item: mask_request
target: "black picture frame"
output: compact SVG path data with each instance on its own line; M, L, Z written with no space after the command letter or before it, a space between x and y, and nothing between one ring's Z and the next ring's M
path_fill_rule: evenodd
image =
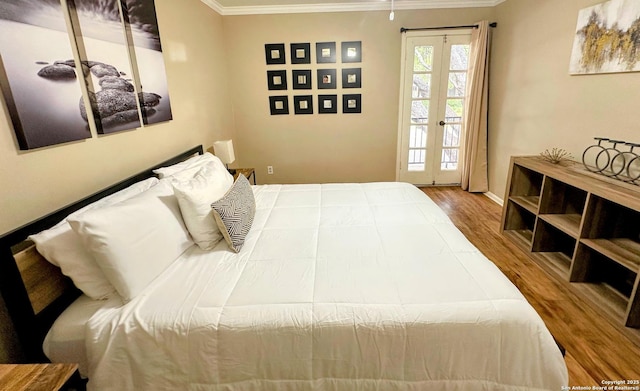
M313 95L305 95L303 96L294 96L294 110L295 114L313 114Z
M307 89L312 89L312 85L311 70L292 70L292 82L294 90Z
M343 94L343 103L342 105L343 109L342 113L361 113L361 94Z
M265 57L267 65L282 64L286 64L285 45L284 43L279 43L275 44L265 44Z
M320 42L316 44L316 63L336 63L336 42Z
M291 64L311 64L310 47L310 43L290 43L291 53Z
M267 71L267 75L268 89L271 90L287 90L287 83L286 70L276 70L272 71Z
M317 69L317 89L336 89L336 69Z
M269 99L270 111L271 115L285 115L289 114L289 105L288 96L284 95L282 96L270 96Z
M337 99L337 95L318 95L318 114L336 114L338 111Z
M346 68L342 70L342 88L361 88L361 68Z
M361 41L346 41L341 43L341 59L343 63L353 63L362 61Z

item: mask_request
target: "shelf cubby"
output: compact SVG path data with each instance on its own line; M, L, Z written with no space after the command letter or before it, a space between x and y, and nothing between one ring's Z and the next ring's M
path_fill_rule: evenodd
M521 205L509 199L506 213L508 216L506 225L504 226L504 230L507 231L516 236L528 247L530 247L532 240L536 217L536 215Z
M587 284L582 288L598 294L597 299L604 300L602 304L606 305L619 320L624 323L629 314L633 312L630 303L633 303L632 297L637 290L638 274L597 250L581 242L578 246L576 258L571 268L570 278L571 282Z
M585 206L587 195L586 191L570 185L551 177L545 177L544 188L539 214L573 214L582 215Z
M512 197L518 197L527 198L535 205L536 211L539 198L541 194L544 175L534 170L532 170L523 166L514 166L512 170L512 177L511 186L509 194Z
M582 241L591 248L606 255L616 262L636 273L640 270L640 212L598 196L593 196L587 209Z
M550 177L545 177L544 186L539 209L540 218L574 238L579 238L579 233L580 225L587 197L587 192Z
M552 264L551 266L564 276L568 276L571 263L576 245L576 239L565 233L553 225L539 219L535 229L534 236L532 242L532 252L537 253L544 253L543 256Z

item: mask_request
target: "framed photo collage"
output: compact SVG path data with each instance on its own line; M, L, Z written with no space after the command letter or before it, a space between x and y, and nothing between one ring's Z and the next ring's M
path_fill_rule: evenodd
M267 86L270 93L269 104L271 115L304 114L314 114L314 107L321 114L337 114L341 105L341 113L361 113L361 93L357 89L362 88L361 69L358 65L362 60L361 41L348 41L340 43L340 53L337 52L337 42L317 42L314 49L310 43L291 43L288 47L283 43L275 43L265 44L265 56L267 67ZM285 91L293 90L294 94L291 99ZM341 68L336 67L339 57L342 64ZM356 89L353 94L345 92L350 89ZM338 91L340 87L342 93L339 100ZM311 66L313 57L315 60L315 67ZM294 109L289 111L291 103ZM289 63L290 67L283 67Z

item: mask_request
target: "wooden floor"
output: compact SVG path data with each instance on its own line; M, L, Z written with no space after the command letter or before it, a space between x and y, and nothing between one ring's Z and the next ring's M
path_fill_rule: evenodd
M602 380L640 380L640 348L610 324L606 314L596 310L574 294L566 284L561 284L551 277L531 260L528 255L502 236L500 232L501 207L482 194L470 194L457 187L430 187L421 189L440 206L449 216L453 222L474 245L500 268L503 272L520 290L540 315L555 338L566 350L565 358L569 372L570 386L603 386Z

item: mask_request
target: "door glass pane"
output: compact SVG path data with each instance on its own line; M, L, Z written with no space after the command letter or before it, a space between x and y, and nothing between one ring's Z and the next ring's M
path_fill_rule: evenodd
M463 113L464 99L447 99L446 104L445 122L461 122Z
M448 94L447 92L448 97L465 97L466 81L466 76L467 76L466 72L449 72Z
M451 47L450 70L468 70L468 64L470 47L467 43L466 45L452 45Z
M425 162L426 152L424 149L410 149L409 152L408 171L424 171L425 166Z
M443 148L442 153L441 170L456 170L458 166L458 149L450 148Z
M411 117L411 122L417 124L425 124L428 122L429 106L429 100L412 100Z
M443 146L448 147L460 147L460 136L462 125L460 124L450 125L452 124L447 124L444 129Z
M427 71L431 71L433 64L433 46L416 46L414 50L414 71L422 72Z
M431 94L431 74L413 74L412 98L429 98Z
M426 148L427 138L427 126L411 126L410 133L410 148Z

